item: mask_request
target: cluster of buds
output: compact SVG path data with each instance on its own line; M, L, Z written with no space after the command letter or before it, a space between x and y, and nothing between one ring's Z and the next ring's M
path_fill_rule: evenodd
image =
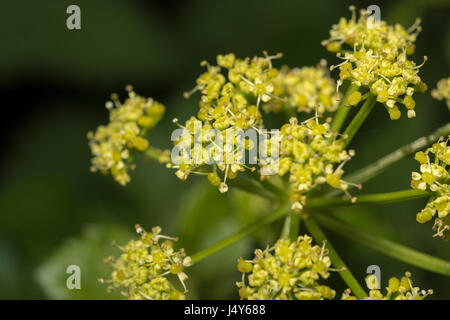
M287 110L292 109L301 112L311 113L316 111L321 114L325 112L332 112L337 109L339 97L337 94L335 81L331 78L324 59L315 67L307 67L290 69L284 66L280 71L274 83L274 94L284 99L283 100L275 99L264 105L264 110L268 112L279 112L285 105Z
M449 136L446 140L442 137L434 144L424 152L417 152L414 157L420 164L420 172L412 172L411 187L417 190L426 191L431 191L431 197L425 208L421 212L417 213L416 220L420 223L426 223L436 216L433 228L436 232L434 236L442 237L448 239L450 235L450 172L449 168L450 164L450 146L448 146Z
M165 107L159 103L150 98L145 98L136 94L130 85L126 87L129 96L122 105L115 94L111 95L112 101L106 102L106 107L109 111L109 123L98 127L95 132L90 131L88 134L89 144L93 156L91 170L93 172L99 171L105 174L110 173L116 181L122 185L126 185L130 180L129 171L135 168L132 162L133 152L143 152L149 148L149 142L145 137L150 129L156 125L161 118L165 111Z
M351 197L347 190L350 183L342 180L341 177L344 173L343 168L344 164L351 159L354 154L354 150L346 151L344 148L344 140L336 138L338 135L330 131L330 126L328 122L320 123L317 116L300 123L295 117L291 118L289 122L281 127L279 160L276 164L278 175L283 176L289 172L291 208L297 212L301 211L306 202L306 193L320 185L327 184L332 187L340 189L345 192L353 202L357 199ZM266 166L272 166L275 164L261 164L262 169ZM354 185L360 188L360 185Z
M176 251L174 249L174 244L177 238L161 235L161 227L153 227L151 232L147 232L138 225L136 225L136 230L140 237L138 240L132 240L124 247L118 247L123 251L119 258L109 257L105 260L110 263L114 269L111 280L103 281L113 283L108 289L112 290L116 288L121 288L126 290L122 292L126 299L133 300L180 300L184 299L187 292L184 281L188 278L183 269L192 265L192 261L190 257L186 255L183 249ZM178 291L173 283L167 278L170 276L177 276L185 291Z
M415 51L414 43L421 28L419 19L406 31L399 23L394 26L387 25L385 21L374 22L369 20L367 11L361 9L360 18L356 19L355 9L352 5L352 18L348 20L342 17L339 23L333 26L330 32L330 38L321 43L331 52L337 52L337 56L342 62L330 68L332 70L336 68L340 70L338 86L342 84L345 79L361 88L349 97L347 104L355 106L370 95L375 95L378 102L384 104L392 121L400 118L401 112L397 105L402 103L406 108L408 118L415 117L415 101L412 96L416 91L423 92L428 88L418 74L420 68L428 58L424 56L424 61L421 65L417 65L407 57ZM343 48L344 44L350 48Z
M368 300L421 300L425 298L429 295L433 294L433 290L422 290L418 287L414 287L411 278L411 273L406 272L404 276L399 279L395 277L390 278L388 282L388 287L386 287L386 294L384 295L378 288L380 287L378 281L377 277L374 275L368 275L366 278L366 283L369 290L369 295ZM351 291L348 289L342 294L342 300L357 300L356 297L351 295Z
M225 192L229 189L225 180L234 178L238 172L248 169L253 170L241 161L244 151L254 147L248 139L242 138L242 131L252 129L259 133L262 128L262 119L260 111L261 103L268 102L272 99L277 99L273 94L274 87L273 82L278 75L278 70L272 66L272 60L282 55L269 56L265 53L265 57L258 57L242 59L236 58L234 54L217 55L217 66L212 66L205 61L200 64L208 68L197 80L197 84L191 92L185 94L186 98L198 90L201 94L197 118L193 117L183 125L179 124L177 119L173 119L184 131L175 140L175 146L182 150L168 167L177 169L176 174L181 180L186 180L191 173L206 175L211 184L219 187L219 191ZM212 165L212 169L205 168L205 165ZM197 143L197 148L193 145Z
M306 235L297 237L297 240L292 242L287 239L279 239L272 248L266 248L264 251L259 249L255 250L255 257L251 260L238 259L237 270L242 273L242 280L236 283L239 289L239 294L242 299L257 300L300 300L323 299L333 299L336 292L327 286L319 284L319 279L327 279L332 271L330 258L327 256L328 252L324 243L322 247L316 245L312 245L312 238Z

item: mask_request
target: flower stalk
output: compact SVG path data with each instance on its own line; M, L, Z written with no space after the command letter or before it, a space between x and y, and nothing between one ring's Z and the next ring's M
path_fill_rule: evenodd
M353 226L330 216L318 213L314 216L318 223L322 225L326 228L336 232L342 235L367 246L386 255L420 268L437 273L450 276L450 262L415 250L381 237L377 236L359 228Z
M292 241L296 241L297 238L299 234L300 224L301 219L300 218L300 214L294 211L291 211L290 216L289 238Z
M340 269L339 274L352 291L355 296L359 299L363 299L367 297L366 293L348 268L333 247L328 241L325 235L319 225L312 218L308 218L304 220L304 222L306 227L317 243L321 243L326 242L326 246L329 252L330 257L334 267Z
M337 198L338 197L330 198L326 197L322 198L314 198L309 201L307 205L308 208L322 208L340 206L354 205L369 204L385 204L397 202L406 201L418 198L427 197L430 195L430 192L424 191L415 190L405 190L387 193L367 194L358 196L356 202L352 202L347 199Z
M348 126L344 132L344 143L345 141L344 148L348 145L372 110L376 102L376 96L370 95L364 103L361 108Z
M345 180L357 183L363 183L375 177L393 165L405 158L429 145L437 140L442 136L448 136L450 133L450 123L447 123L428 135L419 138L411 143L404 146L385 156L365 167L345 177Z
M346 105L348 98L352 93L357 91L359 88L357 85L351 84L348 88L346 92L339 105L338 110L335 115L332 122L331 127L331 131L335 132L339 132L343 125L345 121L350 110L350 106Z
M285 216L289 211L287 205L281 206L270 214L259 220L250 224L234 234L203 250L191 256L193 262L196 263L210 256L227 247L231 245L254 232L264 226L272 223Z

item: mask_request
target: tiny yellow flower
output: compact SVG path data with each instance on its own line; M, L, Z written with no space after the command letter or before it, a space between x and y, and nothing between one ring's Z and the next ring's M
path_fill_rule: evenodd
M432 90L432 95L435 99L442 100L450 100L450 77L448 78L439 80L437 84L437 88Z

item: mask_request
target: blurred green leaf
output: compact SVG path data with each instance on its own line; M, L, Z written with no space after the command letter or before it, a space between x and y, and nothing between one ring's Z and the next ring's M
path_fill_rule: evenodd
M261 198L232 188L227 194L220 194L218 190L204 181L199 181L189 190L181 201L182 205L178 214L178 232L174 232L180 239L180 243L186 250L188 254L192 254L217 242L234 233L242 227L270 210L270 202ZM191 294L190 298L216 299L231 298L237 298L234 282L238 280L239 275L236 271L236 262L239 257L251 254L255 246L254 242L260 240L269 243L273 237L271 236L272 232L267 230L260 230L252 237L248 237L193 266L189 273L190 278L189 283ZM209 289L214 284L214 293Z
M110 255L117 255L120 253L119 249L112 245L113 240L120 244L128 242L132 238L132 233L123 227L110 225L88 225L83 229L80 237L68 239L36 270L35 275L38 282L42 287L47 297L51 299L116 299L120 298L120 294L116 290L112 293L107 293L106 289L108 285L99 282L98 278L109 279L110 270L107 264L102 260ZM81 288L69 290L66 284L67 279L71 274L66 273L67 267L71 265L76 265L80 267L81 273Z

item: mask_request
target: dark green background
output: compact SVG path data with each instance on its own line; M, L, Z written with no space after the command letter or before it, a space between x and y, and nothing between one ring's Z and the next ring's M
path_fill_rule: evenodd
M333 63L335 58L321 47L320 41L327 38L330 27L342 16L349 17L348 1L211 1L72 1L1 1L0 85L2 92L2 139L4 143L0 184L0 299L19 298L112 298L96 280L100 276L107 276L107 269L101 259L112 253L119 253L109 243L115 238L121 245L132 235L134 223L139 223L149 229L154 225L161 225L167 234L179 236L188 253L193 253L232 233L242 225L267 212L267 204L245 194L232 191L224 197L202 179L191 179L184 184L160 164L139 161L130 185L123 189L110 178L89 172L90 154L85 133L108 120L104 103L112 92L124 93L123 87L131 82L139 94L153 97L167 105L166 117L151 134L151 144L166 148L170 146L171 119L175 116L182 120L196 112L198 96L185 101L181 93L192 88L196 77L202 70L198 62L205 59L213 61L218 53L234 52L241 57L259 55L264 50L286 54L278 65L300 66L315 65L322 57ZM430 58L419 74L432 89L438 80L449 76L450 48L449 1L358 1L358 9L377 3L381 8L382 19L410 26L418 15L424 22L413 60L420 62L425 54ZM361 167L447 122L449 118L447 107L430 97L430 91L417 97L417 118L390 121L384 108L376 108L352 144L358 154L346 167L347 172ZM431 226L415 223L415 213L426 204L423 199L400 204L346 209L340 215L355 224L396 241L450 260L449 244L431 237ZM280 225L274 225L206 260L189 270L191 298L238 298L234 283L240 279L234 265L238 256L250 257L254 247L264 247L278 237ZM359 280L363 280L367 266L374 264L381 266L383 286L389 277L410 270L417 285L435 290L434 298L450 298L450 278L411 267L331 233L330 238ZM409 188L410 172L418 167L414 160L408 159L364 186L364 192L394 191ZM71 264L80 265L82 272L82 290L70 291L65 288L65 268ZM71 31L66 28L66 7L77 3L81 8L82 30ZM335 273L330 279L339 294L346 286Z

